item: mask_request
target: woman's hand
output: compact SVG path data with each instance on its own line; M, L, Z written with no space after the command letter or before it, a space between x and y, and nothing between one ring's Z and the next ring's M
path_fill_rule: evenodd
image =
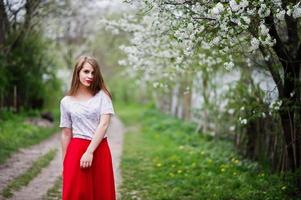
M89 152L85 152L82 156L80 160L80 167L83 168L91 167L93 158L93 154Z

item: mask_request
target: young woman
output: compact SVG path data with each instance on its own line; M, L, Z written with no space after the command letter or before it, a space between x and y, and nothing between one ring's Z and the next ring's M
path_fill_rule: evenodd
M111 154L106 135L106 131L109 125L111 115L115 114L111 99L111 95L106 87L96 59L91 57L83 56L77 60L74 68L71 87L66 96L61 99L60 104L60 126L62 129L61 139L63 164L62 174L63 178L62 195L62 200L116 200L115 193L114 176L113 172Z

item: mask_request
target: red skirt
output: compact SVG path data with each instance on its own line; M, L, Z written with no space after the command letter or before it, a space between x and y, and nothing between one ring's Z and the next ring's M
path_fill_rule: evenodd
M80 168L80 161L81 157L86 150L88 146L91 141L89 140L78 138L72 138L67 148L65 157L63 163L63 178L62 199L65 200L116 200L115 193L114 176L113 171L111 154L107 139L108 138L103 138L93 154L92 166L87 168Z

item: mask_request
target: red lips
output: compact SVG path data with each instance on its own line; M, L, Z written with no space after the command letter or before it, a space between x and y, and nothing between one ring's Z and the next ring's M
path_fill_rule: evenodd
M88 80L85 82L92 83L92 80Z

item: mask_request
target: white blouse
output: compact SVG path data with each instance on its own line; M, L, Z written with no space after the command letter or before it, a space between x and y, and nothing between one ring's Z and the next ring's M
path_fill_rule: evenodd
M88 100L84 101L80 101L73 99L69 96L63 97L60 102L60 123L59 127L63 127L72 128L73 138L81 138L91 140L98 125L99 125L100 121L101 114L111 114L111 116L115 114L111 99L104 91L100 90L100 91Z

